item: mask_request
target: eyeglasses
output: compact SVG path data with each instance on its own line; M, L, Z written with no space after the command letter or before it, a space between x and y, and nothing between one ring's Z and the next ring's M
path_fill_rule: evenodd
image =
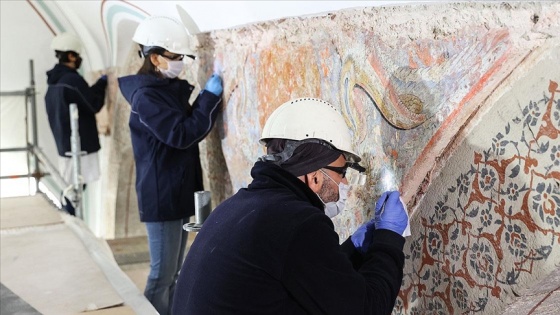
M185 55L179 55L167 56L162 53L160 54L159 55L169 60L171 60L175 61L179 60L179 61L184 59Z
M346 165L341 167L329 166L325 166L322 168L327 169L333 171L341 175L342 178L345 178L347 169L348 169L348 165Z

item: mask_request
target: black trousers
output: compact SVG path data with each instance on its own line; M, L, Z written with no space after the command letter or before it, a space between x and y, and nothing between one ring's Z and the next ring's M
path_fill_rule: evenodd
M75 216L75 209L70 200L66 197L64 197L65 201L66 201L66 205L63 205L62 208L71 215ZM83 184L83 191L85 191L87 185L85 184ZM82 197L82 199L80 202L84 199Z

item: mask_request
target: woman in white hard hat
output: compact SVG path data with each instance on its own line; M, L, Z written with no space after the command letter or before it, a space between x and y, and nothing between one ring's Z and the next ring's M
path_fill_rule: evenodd
M189 36L184 26L179 22L168 17L156 16L143 20L134 33L133 41L139 44L144 63L137 74L119 78L119 84L122 94L132 107L129 124L136 166L136 188L141 221L146 225L150 252L151 268L144 294L161 315L169 313L177 276L182 264L188 233L181 228L194 213L194 192L203 190L198 144L209 133L215 122L218 113L222 90L221 78L217 75L212 75L192 105L188 102L194 87L186 81L177 78L183 68L183 58L188 57L194 58L189 44Z

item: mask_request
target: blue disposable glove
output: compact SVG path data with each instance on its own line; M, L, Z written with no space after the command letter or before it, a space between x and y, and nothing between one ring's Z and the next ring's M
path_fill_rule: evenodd
M222 81L219 75L217 74L213 74L206 83L204 90L205 90L217 96L219 96L223 93Z
M375 229L386 229L402 235L408 224L408 216L405 207L400 198L400 195L398 191L387 191L377 200L375 211Z
M102 80L108 81L107 80L107 75L103 75L99 78Z
M360 226L351 237L351 240L357 250L363 254L366 254L373 240L373 233L375 230L375 223L374 218L368 222Z

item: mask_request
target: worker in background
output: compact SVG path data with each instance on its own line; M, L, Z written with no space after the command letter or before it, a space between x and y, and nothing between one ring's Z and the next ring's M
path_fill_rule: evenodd
M59 157L59 172L68 184L72 184L73 168L71 155L71 139L70 104L77 103L79 132L81 147L81 151L87 154L80 156L81 169L80 171L84 185L98 179L100 175L98 153L100 145L95 114L99 112L104 104L107 82L107 78L104 74L91 88L77 71L82 63L82 43L76 35L69 33L61 33L52 40L51 46L59 63L47 72L47 78L48 88L45 97L46 108L49 122L56 144ZM65 210L72 215L75 215L75 208L65 195L62 203Z
M259 159L251 170L253 182L222 203L209 215L189 250L178 279L172 314L389 314L393 309L403 276L404 255L402 250L404 243L403 233L408 224L408 215L397 191L385 192L376 203L374 219L364 224L347 240L340 245L338 235L330 218L343 211L349 188L346 173L348 167L359 169L360 158L351 148L350 132L341 115L332 105L319 99L303 98L287 102L275 110L265 123L261 141L267 148L267 154Z
M141 222L146 224L150 256L150 270L144 294L161 315L169 314L177 277L183 261L187 237L187 233L182 227L194 213L194 192L203 190L202 173L198 144L205 138L215 123L221 105L222 81L218 75L212 75L206 83L204 88L191 105L189 101L194 87L186 81L178 78L183 69L185 58L194 58L188 33L181 23L169 17L155 16L143 20L137 28L132 40L139 44L140 53L144 61L137 74L119 78L120 91L131 106L131 113L129 123L131 139L136 166L136 189Z

